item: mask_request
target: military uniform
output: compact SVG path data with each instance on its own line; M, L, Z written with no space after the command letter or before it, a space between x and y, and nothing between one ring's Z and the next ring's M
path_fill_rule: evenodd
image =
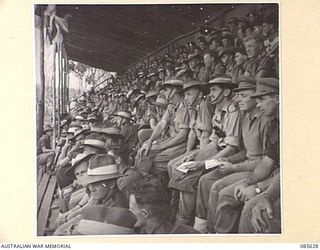
M225 187L220 188L221 191L218 190L218 200L214 202L217 208L215 214L211 220L212 224L208 226L210 231L215 231L219 233L225 233L232 232L237 229L237 223L239 219L243 205L241 201L234 199L234 190L237 185L241 184L243 180L251 176L251 172L244 172L248 175L243 177L240 181L235 183L228 186L226 182ZM272 175L276 175L279 171L280 162L279 161L280 157L280 153L279 132L279 122L278 117L274 116L269 120L268 128L266 134L265 149L263 153L264 157L268 157L274 161L274 166L275 170L273 171ZM278 94L278 80L270 78L260 78L257 83L257 89L256 93L252 98L258 97L262 95L274 94Z
M228 145L230 145L238 147L240 142L240 124L241 116L237 107L230 101L219 111L218 109L212 119L212 127L218 126L226 135L225 137L220 137L213 131L210 137L210 143L205 148L201 149L195 159L195 161L200 160L204 160L215 155L216 154ZM196 187L199 179L205 171L203 170L193 171L187 174L183 174L177 170L174 170L173 175L169 183L169 187L180 190L180 196L178 218L179 222L183 224L187 223L193 217L196 201Z
M167 168L167 163L172 159L182 154L186 151L187 142L185 140L177 145L163 150L155 149L151 148L147 156L143 156L136 159L136 165L142 172L149 173L153 165L153 172L157 173L166 172ZM180 129L189 129L189 124L190 120L189 116L188 109L183 103L179 103L176 108L169 105L166 111L162 118L167 125L170 137L156 142L157 143L165 143L173 138L178 135Z

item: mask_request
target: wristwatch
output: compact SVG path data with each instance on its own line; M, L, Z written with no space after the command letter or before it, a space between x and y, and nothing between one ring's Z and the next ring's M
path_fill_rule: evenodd
M261 193L261 189L257 186L259 185L255 185L255 190L256 194L260 194Z

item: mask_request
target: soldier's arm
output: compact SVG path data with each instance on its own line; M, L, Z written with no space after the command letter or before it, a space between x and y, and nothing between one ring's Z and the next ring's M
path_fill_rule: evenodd
M275 168L275 161L269 157L268 156L264 156L262 160L260 161L255 169L251 175L244 180L244 183L248 185L248 186L251 185L255 184L267 178Z
M167 125L167 121L162 119L156 126L154 129L152 134L149 140L151 143L161 136L162 132L164 131Z
M279 173L272 178L270 186L267 189L267 190L262 193L263 195L267 197L271 200L275 200L279 198L280 196L280 175Z
M188 131L188 129L182 129L181 127L178 134L170 140L164 143L159 144L160 150L161 150L175 146L183 142L187 139Z

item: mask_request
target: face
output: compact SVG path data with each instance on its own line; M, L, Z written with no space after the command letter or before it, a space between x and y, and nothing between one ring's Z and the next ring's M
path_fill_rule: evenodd
M211 50L213 50L217 49L218 45L217 47L217 43L214 39L209 46L210 51Z
M256 98L257 107L267 116L272 116L275 114L276 114L278 107L278 96L274 96L267 95Z
M137 220L134 226L134 227L138 228L144 226L146 223L146 216L142 209L140 207L137 203L134 195L130 195L129 204L129 210L136 216Z
M245 31L246 36L250 36L252 33L253 32L252 28L248 27L250 28L247 28Z
M193 69L198 65L198 59L191 59L189 62L189 66L192 70Z
M191 88L187 89L184 93L184 99L186 103L188 106L192 106L196 100L199 96L199 90L195 88Z
M83 177L87 176L87 167L88 165L86 161L85 161L81 163L76 166L74 170L74 173L77 180L81 179Z
M90 192L90 197L97 200L100 200L107 196L107 195L110 191L110 187L106 184L103 182L99 182L95 183L92 183L88 185L88 188Z
M237 65L240 65L244 63L246 58L247 57L239 52L238 51L235 55L235 59L234 59Z
M205 54L204 57L204 64L208 67L210 67L212 62L212 58L210 54Z
M78 146L82 145L85 139L85 136L83 135L79 135L79 136L75 138L76 145L80 145Z
M248 111L253 110L256 106L256 102L254 99L250 98L255 92L255 90L242 90L244 91L239 91L237 94L237 99L239 106L240 110L243 111Z
M245 47L248 57L251 58L257 56L259 52L259 48L258 43L254 40L250 40L245 43Z
M220 87L217 85L214 85L210 86L210 95L209 93L211 101L213 104L217 104L222 102L224 98L223 92L224 90Z
M263 23L262 26L262 32L264 36L268 36L271 32L273 28L273 24Z
M222 44L225 48L226 47L229 45L229 39L225 38L223 38L222 40Z
M228 64L229 60L231 56L227 53L226 53L221 56L221 60L224 65Z
M206 47L206 45L204 41L201 41L199 44L199 46L203 51Z
M159 73L159 77L162 81L165 77L165 73L163 71Z

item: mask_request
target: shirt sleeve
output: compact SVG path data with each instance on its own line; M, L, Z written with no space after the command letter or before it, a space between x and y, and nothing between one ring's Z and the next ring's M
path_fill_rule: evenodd
M226 136L224 140L226 144L233 146L239 147L240 146L241 130L241 115L240 111L236 109L235 111L229 113L229 114L226 120L224 128L224 133L225 131Z
M178 128L181 129L189 129L190 119L187 107L182 107L177 110L177 117L176 115L175 120L177 119L179 122Z
M204 101L200 103L200 107L198 113L196 124L196 129L201 130L201 132L205 131L211 133L212 131L212 117L213 115L211 111L212 111L209 107L207 103Z

